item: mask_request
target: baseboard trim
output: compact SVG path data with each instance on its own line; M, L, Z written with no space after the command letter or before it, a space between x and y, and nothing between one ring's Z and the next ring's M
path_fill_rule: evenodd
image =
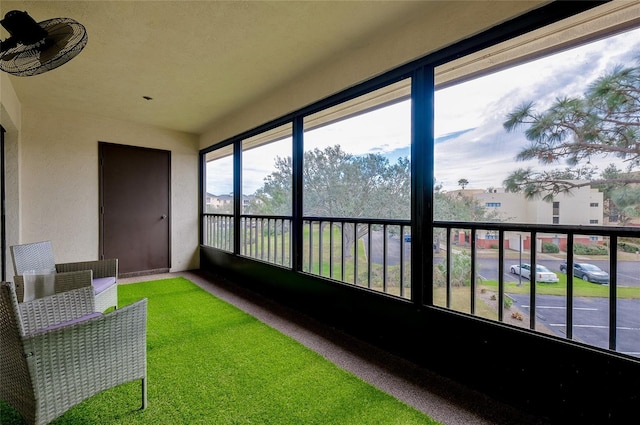
M126 273L119 273L118 277L121 278L125 278L141 276L157 274L167 273L171 272L169 268L161 268L163 269L158 269L139 271L132 272Z

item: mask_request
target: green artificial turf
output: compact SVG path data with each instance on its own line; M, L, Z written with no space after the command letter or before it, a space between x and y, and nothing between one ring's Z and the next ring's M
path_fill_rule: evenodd
M427 416L336 366L316 353L238 309L216 298L184 278L174 278L119 286L119 301L121 306L145 297L149 299L147 332L148 354L148 409L140 411L140 381L127 383L99 394L75 407L56 420L54 424L164 424L403 424L438 424ZM0 402L0 421L1 425L22 424L21 418L6 403Z

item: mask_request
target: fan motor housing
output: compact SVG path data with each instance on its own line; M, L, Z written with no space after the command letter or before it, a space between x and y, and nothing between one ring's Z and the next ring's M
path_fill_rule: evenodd
M15 10L7 13L4 19L0 21L0 23L10 34L17 42L26 45L35 44L45 39L48 35L47 31L40 26L33 18L29 16L27 12Z

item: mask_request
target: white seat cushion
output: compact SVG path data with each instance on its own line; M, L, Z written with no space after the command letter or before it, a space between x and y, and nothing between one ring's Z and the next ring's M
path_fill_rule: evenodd
M101 278L95 278L92 280L92 284L94 289L94 294L98 294L102 292L110 287L114 284L116 283L116 281L115 277L103 277Z

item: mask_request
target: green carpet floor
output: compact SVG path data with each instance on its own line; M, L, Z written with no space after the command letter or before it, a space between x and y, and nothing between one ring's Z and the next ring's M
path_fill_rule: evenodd
M184 278L174 278L119 286L120 305L126 305L142 298L148 298L147 342L148 346L148 408L143 411L137 410L140 403L140 381L122 385L99 394L75 407L53 423L58 424L172 424L434 424L438 422L336 366L316 353L233 306L216 298ZM5 425L22 424L21 418L7 404L0 402L0 424Z

